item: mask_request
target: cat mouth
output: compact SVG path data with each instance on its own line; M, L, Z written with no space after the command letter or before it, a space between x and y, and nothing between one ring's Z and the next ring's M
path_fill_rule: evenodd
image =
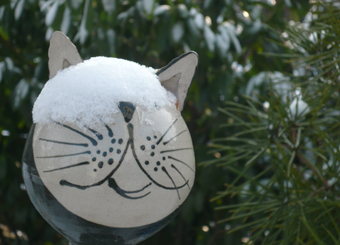
M132 199L139 199L145 197L151 193L150 191L147 193L143 195L134 197L129 195L139 193L141 192L147 188L152 184L150 181L150 183L146 185L142 188L138 190L132 191L127 191L119 187L117 183L114 178L110 178L108 181L108 186L113 189L121 196L125 198Z

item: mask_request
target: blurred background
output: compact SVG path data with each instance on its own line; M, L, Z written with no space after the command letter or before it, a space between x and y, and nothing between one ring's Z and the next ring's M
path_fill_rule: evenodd
M197 168L195 184L180 214L165 228L155 235L139 244L211 245L216 244L249 244L250 230L241 228L242 220L219 222L229 216L226 210L216 208L226 205L237 203L237 199L217 194L236 178L237 174L226 167L220 167L216 164L206 164L226 154L211 150L212 140L217 137L230 135L230 130L219 127L233 119L224 115L218 108L224 107L227 101L242 103L244 94L251 88L249 84L257 84L264 79L263 74L273 71L288 73L293 72L293 66L280 57L272 54L289 53L290 47L282 43L282 33L287 26L303 21L311 7L308 0L166 0L162 1L148 0L14 0L10 1L2 0L0 4L0 244L37 244L52 245L67 244L66 240L52 229L35 210L28 197L21 175L21 159L26 137L32 123L32 106L48 78L47 52L52 33L57 30L64 32L77 47L84 60L96 56L118 57L156 68L164 66L174 58L190 50L196 51L199 56L199 64L182 113L191 133L195 149ZM227 232L237 227L241 227L231 234Z

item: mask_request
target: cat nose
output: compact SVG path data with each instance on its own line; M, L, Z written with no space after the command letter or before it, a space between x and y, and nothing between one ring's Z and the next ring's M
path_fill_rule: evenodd
M125 122L130 122L131 118L132 120L133 114L134 112L136 107L133 103L121 101L120 103L119 101L119 107L123 115Z

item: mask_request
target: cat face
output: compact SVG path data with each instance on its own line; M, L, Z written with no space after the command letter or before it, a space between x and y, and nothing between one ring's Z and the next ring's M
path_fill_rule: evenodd
M113 119L100 118L97 123L89 126L88 121L82 123L82 117L78 116L77 121L65 121L63 117L50 119L49 123L42 123L36 122L32 141L34 159L38 174L46 187L57 200L70 212L84 219L94 223L111 227L122 227L126 228L146 225L154 223L168 216L181 205L188 195L194 183L195 165L194 154L190 134L180 113L197 63L197 56L193 53L188 53L172 61L167 67L160 69L157 73L160 82L164 88L175 95L176 102L159 106L151 110L141 102L120 100L117 104L118 112L113 114ZM50 54L50 78L58 76L57 71L82 61L75 48L63 34L57 32L51 41ZM64 49L54 57L53 53Z

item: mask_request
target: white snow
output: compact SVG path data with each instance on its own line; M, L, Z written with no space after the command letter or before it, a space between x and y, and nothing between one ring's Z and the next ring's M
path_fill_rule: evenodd
M75 123L81 127L85 125L90 127L100 123L112 123L117 113L121 113L118 107L119 102L123 101L132 103L150 112L168 106L175 107L176 97L162 86L159 81L155 69L146 67L130 61L115 58L99 57L95 57L81 63L58 72L56 76L49 80L45 85L34 105L33 110L33 123L50 123L53 121L63 123Z
M184 34L184 29L182 24L180 23L176 23L173 27L171 31L174 42L176 43L180 41Z
M310 110L307 103L304 101L302 99L301 89L299 88L297 88L294 93L295 94L295 98L294 99L291 103L289 107L289 111L288 116L292 119L290 120L294 120L300 117L302 117L310 111Z

